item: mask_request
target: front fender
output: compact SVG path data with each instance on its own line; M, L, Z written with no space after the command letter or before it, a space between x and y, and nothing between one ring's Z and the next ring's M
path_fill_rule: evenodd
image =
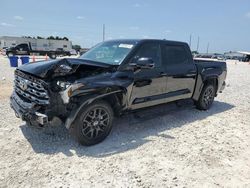
M113 91L108 93L100 94L102 95L98 94L94 95L94 96L92 95L86 98L76 107L74 108L73 109L67 119L66 118L65 127L68 129L70 129L72 124L75 120L77 116L81 109L97 100L113 94L122 92L122 90L116 90L118 91Z

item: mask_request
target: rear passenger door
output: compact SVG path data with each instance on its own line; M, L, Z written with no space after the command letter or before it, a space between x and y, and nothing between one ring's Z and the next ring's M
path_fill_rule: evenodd
M191 98L194 90L196 79L196 72L197 72L195 64L193 63L193 59L191 55L190 51L187 45L177 44L170 44L166 43L162 45L162 59L164 67L167 77L167 92L166 96L167 102L170 101L187 98Z

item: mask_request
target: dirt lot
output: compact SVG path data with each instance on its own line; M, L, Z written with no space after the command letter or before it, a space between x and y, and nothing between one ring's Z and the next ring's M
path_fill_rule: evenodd
M250 187L250 64L228 62L228 69L227 86L222 94L218 96L212 108L208 111L199 111L195 109L191 101L183 101L180 108L173 104L168 104L146 110L136 115L128 115L116 120L112 133L105 141L98 145L90 147L82 147L72 140L63 126L54 127L49 129L39 130L28 127L23 122L16 118L9 106L8 98L12 89L13 68L9 68L7 59L0 57L0 187L158 187Z

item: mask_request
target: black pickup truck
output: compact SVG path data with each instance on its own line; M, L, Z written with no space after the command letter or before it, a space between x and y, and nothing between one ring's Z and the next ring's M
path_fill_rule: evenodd
M65 51L61 48L57 48L56 50L45 50L39 49L41 50L36 49L32 49L32 47L30 43L21 43L14 47L8 48L6 51L6 55L9 57L15 55L29 55L36 54L43 55L47 55L52 59L56 59L57 56L71 56L70 51Z
M203 110L209 109L213 102L216 95L224 89L227 70L225 62L221 62L193 60L189 47L186 43L173 41L148 39L146 40L116 40L108 41L98 44L80 57L76 59L62 59L37 62L24 65L17 68L15 72L15 84L13 93L11 97L11 107L15 110L16 116L22 118L28 125L39 126L50 125L54 118L60 119L81 144L86 145L92 145L100 142L106 138L111 131L113 118L128 112L151 106L178 100L191 98L198 109Z

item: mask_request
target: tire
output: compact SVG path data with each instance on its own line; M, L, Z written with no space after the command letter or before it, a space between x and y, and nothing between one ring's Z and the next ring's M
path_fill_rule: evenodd
M215 86L212 84L208 84L204 86L200 95L199 100L195 102L196 108L200 110L208 110L211 106L214 100L216 90L215 92Z
M113 119L114 115L113 111L109 104L104 101L97 101L85 107L79 112L75 121L72 128L73 128L72 132L71 132L78 142L82 145L88 146L96 144L102 142L109 134L112 128Z

